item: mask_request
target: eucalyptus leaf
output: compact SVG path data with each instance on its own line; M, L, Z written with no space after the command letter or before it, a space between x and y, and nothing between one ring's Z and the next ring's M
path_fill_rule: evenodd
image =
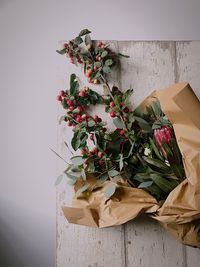
M113 121L114 125L118 128L121 129L125 127L124 124L124 123L121 119L117 117L118 118L114 118Z
M83 164L84 162L84 160L82 156L75 156L71 158L72 165L73 164L77 166L79 166Z
M80 31L82 32L79 33L79 36L83 36L87 34L90 34L92 32L87 29L84 29Z
M59 185L61 182L63 178L63 174L62 174L58 176L55 182L55 186Z
M112 177L116 176L120 174L117 170L110 170L109 172L108 170L108 175Z
M116 190L117 186L115 183L111 183L111 184L107 186L104 192L105 197L108 199L111 197L112 197Z
M84 185L79 189L77 190L74 196L76 198L77 198L84 192L89 188L90 184L86 184Z
M139 184L138 188L147 188L153 184L153 181L145 181L147 182L143 182Z

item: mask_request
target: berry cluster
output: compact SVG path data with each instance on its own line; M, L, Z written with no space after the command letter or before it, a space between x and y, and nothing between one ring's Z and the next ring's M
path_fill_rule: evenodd
M69 57L71 64L82 64L84 67L84 75L88 78L88 82L96 84L105 82L105 75L111 72L113 66L119 62L119 57L129 57L124 55L115 53L110 49L108 44L106 44L101 41L96 44L96 42L92 41L89 35L90 31L86 29L82 30L76 38L66 43L63 44L63 48L61 50L57 50L58 53L62 55L64 54Z

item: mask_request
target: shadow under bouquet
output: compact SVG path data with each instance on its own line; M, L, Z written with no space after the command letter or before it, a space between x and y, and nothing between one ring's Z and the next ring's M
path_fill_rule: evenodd
M68 43L63 44L63 48L57 52L70 58L71 63L83 65L84 73L90 84L98 84L102 86L105 94L101 95L87 86L80 88L79 78L73 73L70 77L70 85L68 90L61 90L57 98L65 110L65 114L61 117L60 121L73 128L73 137L71 141L71 146L75 151L79 151L79 155L73 155L62 176L58 177L57 184L65 177L70 185L74 186L75 194L71 207L63 207L64 214L68 221L72 223L96 227L105 227L122 224L134 218L140 214L145 213L162 223L164 227L174 234L179 240L188 245L200 247L200 180L198 173L200 173L200 105L190 86L186 83L176 84L164 90L155 91L142 102L136 109L132 110L130 100L133 90L129 89L124 91L115 86L111 87L108 82L109 74L120 64L120 58L128 56L112 52L108 44L92 41L88 30L82 30L78 36ZM89 108L96 105L104 105L105 111L112 120L116 130L110 131L100 116L96 115L90 115Z

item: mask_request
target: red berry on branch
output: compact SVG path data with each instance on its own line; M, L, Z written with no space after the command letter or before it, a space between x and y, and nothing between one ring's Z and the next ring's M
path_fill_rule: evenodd
M103 43L101 42L103 41L99 41L98 43L98 47L101 47Z
M91 134L90 136L90 140L92 140L93 142L94 138L94 134Z
M99 151L97 155L98 155L99 158L102 158L104 154L102 154L104 153Z
M84 114L80 117L84 120L88 117L86 116L88 115Z
M84 91L80 91L79 94L79 96L83 98L84 96L85 98L85 94L86 95Z
M123 111L126 113L130 112L129 111L129 108L127 107L125 107Z
M119 132L120 135L123 136L125 135L125 129L121 129Z
M105 161L104 163L104 160L99 160L98 162L100 166L104 165Z
M108 130L105 128L103 128L103 132L106 132Z
M74 106L69 106L69 110L72 111L74 110Z
M110 107L113 108L115 107L115 102L113 101L110 102Z
M85 76L86 74L86 77L90 78L92 74L92 70L90 69L87 70Z
M101 123L102 121L102 119L100 118L98 118L98 122Z
M84 149L81 150L81 155L84 155L86 152L86 150ZM85 163L86 163L86 162L85 161Z
M96 114L93 118L96 123L97 123L99 118Z
M57 101L62 101L62 97L59 95L56 97Z
M110 115L112 118L116 117L116 112L115 111L111 111L110 114Z
M64 48L68 48L68 44L66 42L64 45Z
M94 154L93 151L90 150L88 153L89 156L92 156Z
M81 123L82 121L81 117L77 117L76 120L77 123Z
M67 125L71 127L73 125L71 121L70 122L69 120Z
M68 107L69 106L73 106L74 103L72 103L74 102L68 99L67 102Z
M59 93L60 96L64 97L65 95L65 91L63 90L62 89Z

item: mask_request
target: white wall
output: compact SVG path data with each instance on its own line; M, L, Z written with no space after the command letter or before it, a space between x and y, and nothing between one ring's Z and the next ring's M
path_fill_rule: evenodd
M55 53L58 41L62 39L70 39L85 26L92 30L94 39L142 40L171 39L200 39L200 19L199 15L200 7L200 0L169 0L133 1L129 0L111 1L106 0L58 1L0 0L0 128L0 167L0 267L10 266L19 267L49 267L54 266L55 250L55 194L54 181L58 172L56 168L57 158L49 151L49 147L56 148L57 138L57 104L55 100L56 93L63 84L65 73L61 73L61 64L65 64L63 58Z

